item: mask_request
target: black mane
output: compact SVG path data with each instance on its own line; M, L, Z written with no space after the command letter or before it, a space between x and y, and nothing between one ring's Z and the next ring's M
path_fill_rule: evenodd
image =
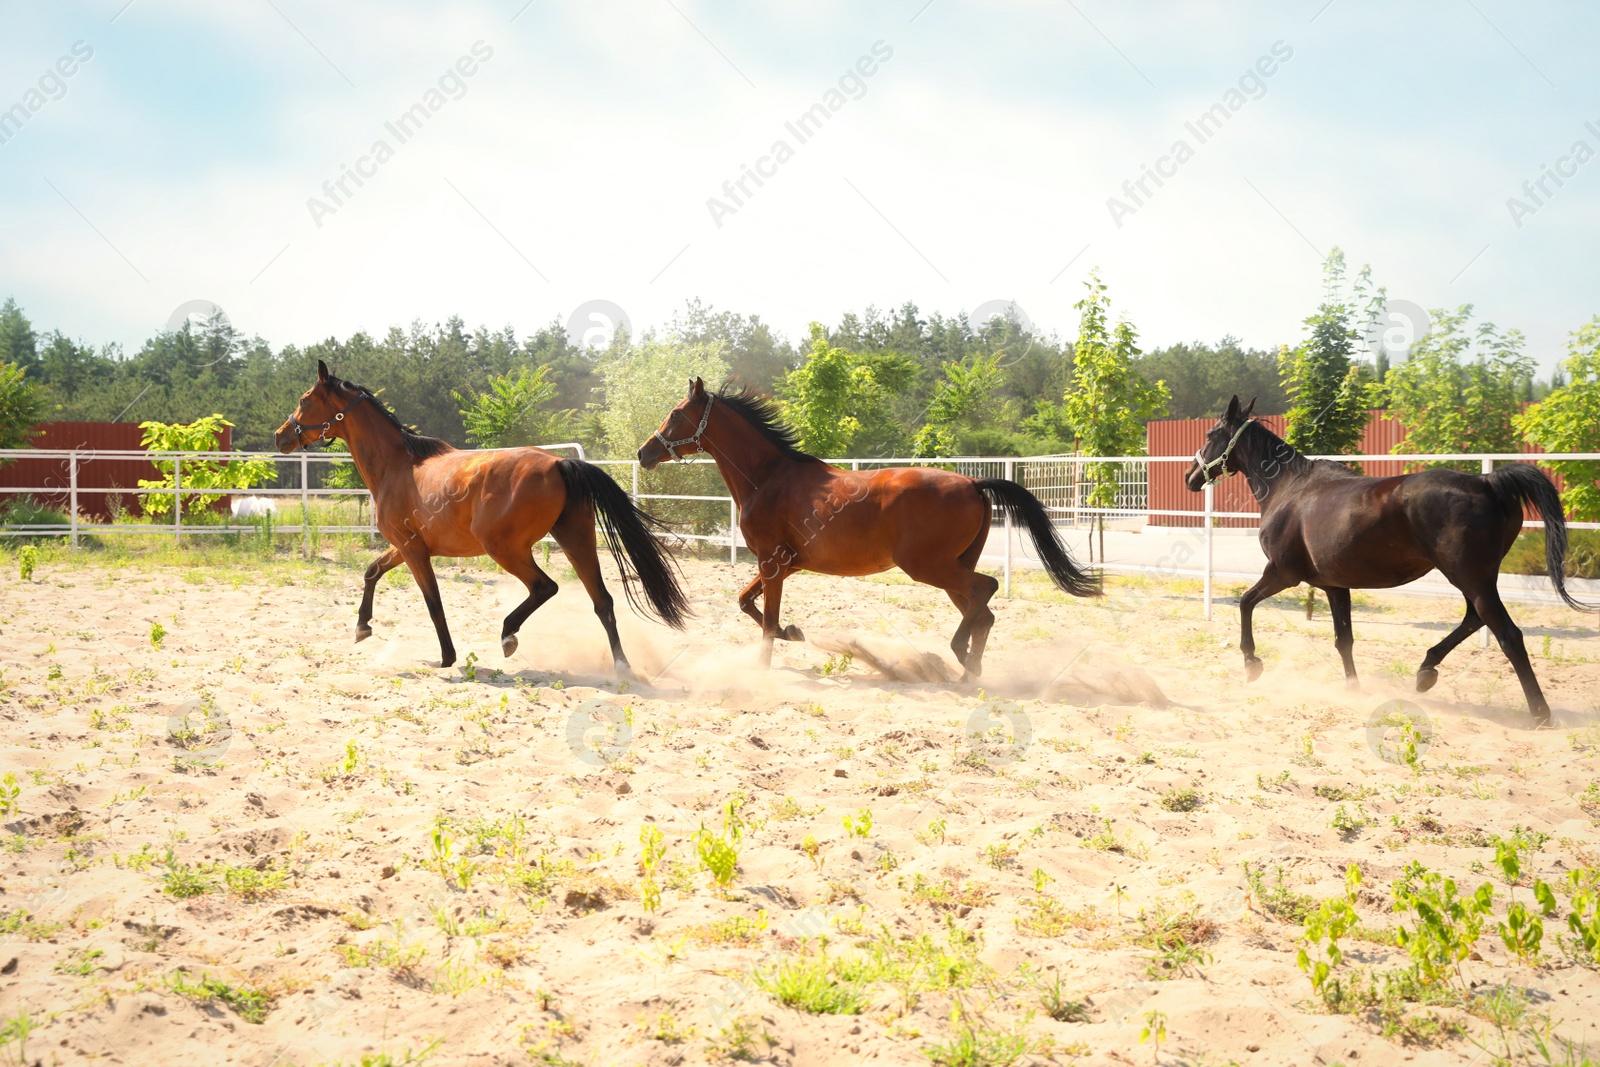
M405 449L413 459L424 460L454 449L448 442L421 434L403 424L394 412L370 390L356 383L330 375L329 384L336 393L346 387L367 398L374 410L378 412L396 429L400 432Z
M818 458L801 450L794 432L782 422L778 411L769 399L747 386L736 390L731 382L724 384L715 396L744 418L766 439L790 459L821 462Z

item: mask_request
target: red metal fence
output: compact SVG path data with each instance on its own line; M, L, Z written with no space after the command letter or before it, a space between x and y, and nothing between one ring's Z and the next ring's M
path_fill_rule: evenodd
M1198 513L1204 511L1202 494L1190 491L1184 483L1185 465L1173 463L1149 464L1149 508L1154 511L1167 510L1194 511L1197 516L1150 515L1150 525L1173 526L1202 526ZM1147 425L1147 453L1152 456L1192 456L1202 445L1207 431L1216 423L1214 419L1158 420ZM1380 410L1372 410L1356 455L1390 454L1393 448L1407 437L1406 427ZM1259 507L1243 478L1226 478L1215 486L1215 511L1259 514ZM1398 455L1395 460L1371 461L1361 464L1368 476L1385 477L1406 473L1406 459ZM1260 416L1259 421L1276 435L1285 435L1283 415ZM1222 519L1217 522L1222 527L1254 527L1255 521L1243 519ZM1528 455L1545 452L1539 446L1525 443L1521 450Z
M97 457L100 452L142 451L140 425L132 423L84 422L55 422L42 424L39 434L28 444L31 449L78 450L77 483L80 515L106 521L118 510L141 516L140 496L114 492L136 489L140 480L158 480L163 476L149 461L126 458ZM29 494L42 504L64 511L70 507L72 484L71 463L65 458L22 458L0 464L0 488L49 487L50 492ZM217 450L231 451L231 430L225 426L218 436ZM0 494L0 502L10 498L13 494Z

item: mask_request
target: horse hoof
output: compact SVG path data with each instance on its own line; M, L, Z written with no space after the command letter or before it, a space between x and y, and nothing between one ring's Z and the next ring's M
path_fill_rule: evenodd
M372 630L369 628L359 628L356 630L355 643L359 643L367 639L372 636Z
M630 664L625 659L620 659L615 662L614 667L618 680L631 683L637 681L637 677L632 670Z
M1264 666L1262 660L1255 658L1247 659L1245 665L1247 682L1252 682L1258 679L1263 672Z
M442 656L440 667L442 669L451 667L454 664L456 657L453 651L447 655Z
M514 654L518 647L519 642L515 635L508 635L503 637L501 643L504 657L509 658Z
M1416 692L1428 692L1438 682L1438 670L1431 668L1423 668L1418 671L1416 678Z
M801 629L791 624L786 626L783 635L784 639L793 642L801 642L805 640Z

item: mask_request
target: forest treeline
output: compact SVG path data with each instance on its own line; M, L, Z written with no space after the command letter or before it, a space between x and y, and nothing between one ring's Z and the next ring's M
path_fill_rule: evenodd
M568 436L603 454L630 454L641 442L605 438L606 364L624 363L645 345L669 345L720 359L729 377L767 393L782 392L785 378L805 365L815 338L786 339L760 319L692 302L654 335L617 338L606 348L580 346L558 319L525 335L510 327L469 329L460 319L392 328L380 338L364 333L275 349L262 338L243 334L222 316L153 335L131 354L34 323L12 299L0 307L0 363L15 363L39 392L44 420L188 422L218 412L235 424L234 440L241 449L270 449L272 434L310 382L319 358L344 376L373 388L410 424L459 446L471 443L461 401L488 393L494 379L544 367L550 412L568 413L559 424ZM910 302L892 312L850 313L821 333L828 343L870 369L879 399L855 443L875 454L908 454L943 384L979 362L989 365L980 383L989 402L953 428L953 445L964 454L1024 454L1072 448L1049 428L1023 426L1042 404L1060 402L1074 373L1074 344L1024 326L1014 317L973 324L965 315L925 314ZM1230 337L1215 343L1194 342L1153 349L1136 360L1141 376L1168 384L1170 417L1214 416L1235 391L1259 396L1258 411L1282 412L1287 406L1273 351L1249 349Z

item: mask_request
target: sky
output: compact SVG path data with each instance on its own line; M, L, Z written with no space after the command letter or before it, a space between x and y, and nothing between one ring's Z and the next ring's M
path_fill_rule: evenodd
M1147 347L1233 335L1259 348L1297 342L1321 295L1321 258L1335 244L1386 288L1400 339L1426 309L1471 304L1500 327L1521 329L1545 373L1563 356L1566 337L1600 307L1600 74L1593 61L1600 7L1578 2L1527 5L1501 0L1110 3L1106 0L722 0L486 0L471 2L96 0L84 3L0 2L0 298L15 297L39 328L134 349L194 300L221 306L237 328L281 346L451 317L526 334L553 321L598 327L622 309L635 331L661 326L691 298L762 318L790 339L869 305L953 314L1012 304L1039 329L1073 338L1085 276L1097 268Z

